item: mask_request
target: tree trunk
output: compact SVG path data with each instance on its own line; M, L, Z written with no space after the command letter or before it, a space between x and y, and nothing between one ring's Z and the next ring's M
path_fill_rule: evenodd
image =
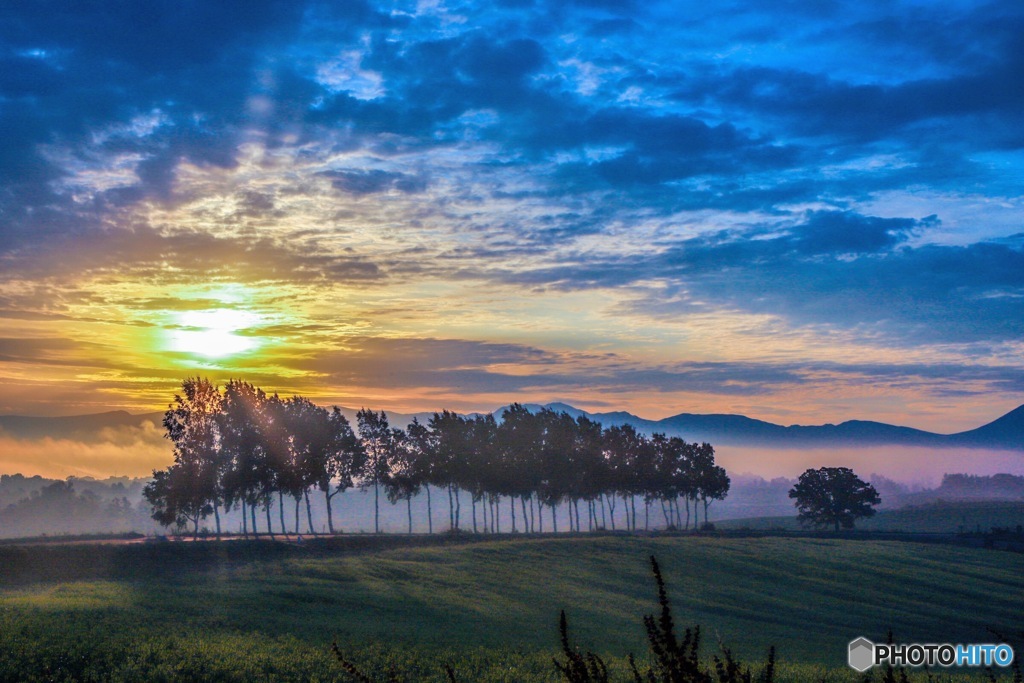
M194 529L193 540L196 541L198 540L198 526L199 516L197 515L193 520L194 525Z
M324 492L325 496L326 507L328 523L328 528L331 535L335 535L335 530L333 524L332 506L331 504L332 494L331 494L328 485L328 490Z
M455 510L455 527L457 531L460 527L461 505L461 500L458 487L455 487L455 501L456 505Z
M511 533L515 534L517 532L516 525L515 502L515 496L511 495L509 499L510 503L510 507L511 523L512 526Z
M311 511L311 506L309 494L309 490L307 488L304 492L304 497L306 506L308 527L308 532L312 535L316 535L315 529L313 523Z
M449 483L448 488L449 505L450 517L450 529L453 530L455 529L454 515L454 503L452 493L452 488Z
M408 525L408 532L410 535L413 533L412 522L412 518L411 501L412 495L410 494L407 498L407 503Z
M553 503L551 506L552 517L553 533L556 534L558 533L557 509L556 504Z
M708 507L709 503L707 498L705 495L702 499L705 516L704 521L705 525L709 524L708 523Z
M216 524L216 537L219 541L221 538L221 522L219 512L219 503L216 499L213 504L215 518Z
M249 535L248 533L247 510L244 498L241 502L241 508L243 528L243 537L247 540Z
M428 483L425 487L428 506L428 534L433 534L432 525L432 509L430 487Z
M607 498L609 518L611 525L611 530L616 531L616 525L615 515L616 509L616 503L614 494L604 494L602 498L602 515L604 515L604 499Z
M375 478L374 485L374 489L375 515L374 519L375 523L375 534L380 534L379 525L379 483Z
M283 491L279 490L278 492L279 496L279 513L281 524L282 534L287 535L287 530L285 522L285 518L283 496Z
M539 533L543 534L543 506L538 498L536 506L537 508L537 522ZM533 507L531 502L531 516ZM532 524L532 517L531 519L531 526Z
M471 495L472 522L472 525L474 534L478 533L477 520L476 499L474 495Z
M271 509L272 503L272 498L268 495L264 504L265 513L268 525L268 533L273 540L274 534L272 527Z
M249 505L249 509L252 523L252 529L254 537L257 539L259 538L257 529L256 516L256 505L255 501Z

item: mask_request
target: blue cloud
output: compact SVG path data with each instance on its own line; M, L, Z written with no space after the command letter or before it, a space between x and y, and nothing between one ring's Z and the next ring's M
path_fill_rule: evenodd
M636 303L653 314L695 304L776 314L800 324L881 325L891 335L959 341L1012 338L1021 333L1021 244L1000 241L981 215L974 226L948 219L939 208L877 216L863 205L885 196L899 208L900 198L974 194L973 206L994 207L1019 195L1024 129L1024 10L1014 1L931 9L912 4L846 6L835 2L730 2L686 9L669 2L466 3L429 9L364 1L342 2L231 1L94 5L42 2L6 7L0 14L0 253L37 253L98 239L139 201L174 203L182 163L221 169L235 168L243 140L302 159L294 173L329 179L336 191L358 196L387 192L416 203L417 216L452 211L442 187L473 207L472 225L489 235L486 244L455 244L435 263L391 263L391 271L436 273L565 288L624 287L655 277L691 297ZM65 185L78 169L99 169L121 157L136 159L133 181L86 197ZM656 242L617 257L611 236L649 227L659 221ZM239 188L241 212L284 211L273 199L253 200L252 188ZM675 228L698 212L727 217L678 237ZM353 263L310 265L318 277L352 278ZM963 234L943 245L928 243L939 223ZM326 78L322 68L342 54L349 72ZM323 162L339 152L352 153L342 162ZM356 87L372 76L377 88ZM551 262L552 243L564 262Z

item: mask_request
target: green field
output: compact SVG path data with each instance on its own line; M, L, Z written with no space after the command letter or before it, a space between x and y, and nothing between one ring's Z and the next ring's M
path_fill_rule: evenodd
M959 533L988 532L994 527L1016 529L1018 525L1024 525L1024 502L998 501L951 501L877 512L873 517L856 521L856 529L864 531L907 532L918 533ZM761 517L716 521L716 527L721 529L784 530L797 530L801 527L795 515L779 517Z
M410 680L443 680L442 662L451 662L465 681L557 680L550 658L557 650L559 609L567 610L573 640L620 665L628 651L647 656L641 616L657 609L647 556L654 554L662 565L679 626L701 624L709 655L719 637L745 660L758 664L770 644L777 645L784 680L812 680L833 669L827 680L862 680L845 667L845 644L860 634L880 642L890 627L902 642L990 642L986 627L1018 634L1024 605L1024 554L911 543L823 539L604 536L509 539L469 542L420 540L421 547L395 547L401 540L352 537L301 546L247 542L113 546L12 547L0 549L0 680L350 680L330 657L329 646L334 638L351 659L375 671L391 665ZM28 580L38 567L50 567L47 581Z

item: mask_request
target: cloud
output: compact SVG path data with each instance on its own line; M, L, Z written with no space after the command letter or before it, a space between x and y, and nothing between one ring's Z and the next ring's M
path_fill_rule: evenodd
M425 179L416 177L403 173L390 172L374 169L376 170L340 170L323 172L323 175L331 179L332 186L341 191L357 195L381 193L393 189L408 194L421 192L426 189L427 183Z
M336 254L296 249L272 238L249 235L235 236L219 236L203 231L163 232L144 226L129 230L115 230L92 236L86 241L67 240L64 253L45 249L18 254L22 258L11 264L11 272L40 279L52 276L60 279L113 270L129 273L134 277L155 280L187 279L197 274L213 279L223 279L233 282L277 281L302 282L325 280L335 283L372 281L385 277L381 268L371 260L348 252Z
M953 367L907 381L935 396L1019 388L1016 366L994 358L989 376L975 366L987 347L1013 344L1024 330L1020 201L1024 11L1013 1L930 8L917 3L861 4L739 1L681 9L672 2L441 3L395 6L374 2L164 2L69 8L46 0L5 10L0 28L0 314L12 328L0 348L4 369L34 365L51 373L91 357L90 371L127 393L135 351L152 312L216 306L209 288L233 283L277 318L266 326L286 348L273 348L290 373L322 383L379 382L397 392L433 387L487 397L503 392L706 392L712 396L782 395L808 385L816 371L855 376L850 359L847 371L780 362L779 334L829 330L868 349L928 348L959 356L963 380ZM755 315L774 321L747 356L739 322L706 347L680 333L696 315L726 321ZM315 330L354 345L354 353L308 354ZM59 341L101 337L110 349ZM113 368L101 365L108 356L127 360ZM168 365L186 360L167 352Z
M797 325L823 323L847 329L862 327L885 333L890 341L970 343L985 340L1011 340L1024 333L1024 252L1015 244L987 242L960 246L926 245L914 248L896 248L911 235L937 226L937 217L884 219L847 212L808 212L802 221L790 226L759 226L667 242L658 250L631 255L579 254L568 263L503 274L507 281L519 284L544 285L567 290L621 287L643 281L662 280L671 287L652 290L644 300L633 301L633 310L661 311L665 315L688 310L699 300L702 310L722 309L777 315Z
M937 223L937 217L933 215L920 220L901 218L881 218L834 211L813 211L808 214L806 221L792 229L791 235L799 250L813 254L830 254L864 253L885 251L908 239L913 233Z
M104 430L97 440L88 442L69 438L18 439L0 432L0 469L4 474L24 473L41 475L45 477L64 478L71 476L84 476L103 477L110 476L149 477L154 469L164 468L173 461L171 444L163 437L163 432L151 423L146 423L143 427Z

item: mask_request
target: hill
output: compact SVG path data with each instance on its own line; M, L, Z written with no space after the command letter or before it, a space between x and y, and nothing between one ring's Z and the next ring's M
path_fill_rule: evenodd
M987 627L1010 631L1019 624L1024 555L909 543L820 539L671 537L519 538L468 543L438 539L431 546L374 548L381 538L355 536L301 546L268 543L176 544L71 548L0 548L0 679L11 680L40 667L75 667L76 678L148 680L185 680L336 680L339 674L327 648L334 637L349 659L371 667L392 666L408 680L444 680L441 664L453 663L461 681L551 680L559 610L566 609L573 642L603 654L623 673L626 652L647 653L641 617L658 609L647 558L655 554L662 566L679 629L700 623L709 655L718 637L743 659L759 663L770 644L778 646L781 681L861 680L845 667L846 644L859 634L879 642L889 628L907 642L984 642ZM80 578L11 587L12 569L33 562L53 568L76 553L89 559Z
M869 519L857 520L856 529L866 531L929 533L958 533L987 532L994 528L1016 529L1020 525L1024 525L1024 501L940 501L924 505L910 506L894 510L881 510ZM775 529L796 530L801 528L795 515L723 520L715 523L717 528L763 530Z
M809 448L884 445L1024 450L1024 405L990 423L973 430L947 435L873 421L851 420L836 425L830 424L812 426L798 425L783 426L741 415L727 414L700 414L684 413L658 420L649 420L625 412L589 413L563 403L526 404L527 409L538 410L545 407L559 412L564 411L575 417L584 416L608 426L629 424L646 433L661 432L691 441L706 441L714 444L776 448ZM494 412L499 417L503 408Z

